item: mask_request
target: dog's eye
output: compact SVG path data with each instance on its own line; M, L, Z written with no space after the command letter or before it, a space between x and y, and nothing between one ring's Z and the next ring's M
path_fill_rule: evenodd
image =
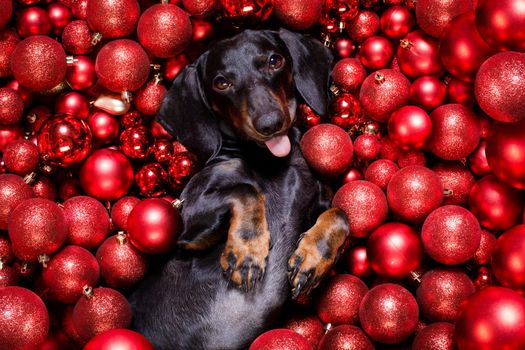
M232 86L232 83L228 81L225 77L221 76L218 76L214 78L213 84L216 89L221 90L225 90Z
M278 69L282 67L284 63L284 57L280 55L276 54L272 55L271 55L269 59L269 66L270 68L275 70Z

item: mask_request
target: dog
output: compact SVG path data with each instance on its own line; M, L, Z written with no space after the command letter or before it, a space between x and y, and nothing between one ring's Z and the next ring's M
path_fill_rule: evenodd
M329 93L329 81L332 59L329 50L318 41L284 29L276 30L247 30L215 44L177 77L164 100L157 117L161 124L196 156L204 166L188 183L180 196L184 201L181 212L183 227L175 254L157 274L144 281L129 298L134 311L134 328L151 340L157 349L246 349L254 338L275 324L286 301L314 288L334 264L348 235L348 222L341 209L329 208L331 199L327 187L314 177L303 157L299 146L300 132L294 125L297 103L304 102L321 115L326 115Z

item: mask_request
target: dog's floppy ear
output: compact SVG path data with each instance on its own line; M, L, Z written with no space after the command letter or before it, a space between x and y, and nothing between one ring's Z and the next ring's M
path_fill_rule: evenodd
M329 89L331 68L333 60L333 56L327 47L317 40L284 29L280 29L278 35L285 44L289 52L292 59L292 68L295 84L297 89L305 101L314 111L323 116L327 114L328 93Z
M209 159L216 155L221 147L222 139L217 120L211 111L207 102L204 92L201 79L201 73L206 61L207 53L204 53L195 63L186 67L177 77L173 83L166 96L156 117L163 127L189 150L196 155L203 164Z

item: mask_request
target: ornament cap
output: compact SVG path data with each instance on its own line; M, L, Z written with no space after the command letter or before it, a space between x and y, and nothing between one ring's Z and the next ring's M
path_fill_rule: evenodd
M171 202L172 206L178 209L179 210L181 210L183 206L184 200L185 199L176 199Z
M127 236L124 231L118 231L117 236L116 234L116 239L120 246L126 244L127 240Z
M91 40L91 44L94 46L96 46L102 39L102 34L98 32L97 32L95 33L94 33Z
M130 91L122 91L121 96L122 101L129 104L132 100L132 95Z
M67 56L66 57L66 63L68 66L72 66L75 62L75 60L74 56L70 55L69 55Z
M404 49L410 50L413 45L413 44L410 40L406 39L401 39L400 42L400 46Z
M94 295L94 291L92 287L88 285L85 285L83 288L83 294L87 299L91 299Z
M380 72L376 72L374 76L375 82L378 84L383 84L385 82L385 78L384 74Z
M33 171L33 172L30 173L24 176L24 182L29 185L31 185L35 182L37 177L37 173Z
M38 262L45 268L47 268L47 262L49 262L50 258L47 254L42 254L38 256Z

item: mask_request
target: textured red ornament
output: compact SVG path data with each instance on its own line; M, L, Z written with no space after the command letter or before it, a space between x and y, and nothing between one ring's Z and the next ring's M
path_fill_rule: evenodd
M165 86L161 84L159 79L156 79L149 82L139 90L137 92L134 97L133 101L137 109L142 113L148 115L154 115L158 112L167 90Z
M372 231L386 220L388 213L388 207L385 195L379 187L372 183L367 181L357 180L343 185L336 193L331 204L335 207L341 208L346 214L349 221L350 236L357 237L367 237Z
M92 132L92 135L95 143L100 144L107 144L112 142L118 137L120 125L119 120L107 113L102 111L96 111L88 117L87 122Z
M49 199L50 200L55 201L57 196L57 189L55 184L49 177L43 176L37 179L33 184L32 182L32 187L34 191L36 197L41 198Z
M474 84L457 79L452 78L447 83L447 99L449 103L457 103L462 104L468 107L472 107L475 103Z
M304 30L315 24L320 18L324 2L321 0L300 0L296 1L280 0L274 0L274 14L277 19L288 28L295 30Z
M368 38L361 44L359 52L359 57L360 61L367 69L372 70L376 70L386 68L392 60L394 56L394 51L391 42L387 39L381 36L373 36Z
M73 321L75 328L80 336L85 339L89 339L99 334L111 329L124 328L130 327L132 319L132 310L126 298L120 293L114 289L101 287L93 290L93 296L89 297L81 297L76 304L73 311Z
M475 83L475 93L476 99L482 109L492 118L498 121L505 122L516 122L525 118L525 54L516 52L501 52L489 58L480 66Z
M416 18L419 26L428 34L434 37L439 38L444 31L447 25L452 19L461 14L468 11L473 10L473 0L424 0L418 1L416 8Z
M16 124L14 125L6 125L4 126L0 125L0 151L4 150L7 144L15 140L23 138L24 134L24 130L20 125Z
M410 33L402 39L396 54L400 70L409 78L417 78L426 75L439 76L443 73L444 69L439 56L438 48L439 44L438 41L432 38L419 29Z
M525 348L525 299L517 293L509 289L500 287L487 287L473 295L464 306L455 326L454 340L460 350L498 349L519 350Z
M388 122L388 129L389 137L403 149L418 149L423 147L432 134L432 123L427 113L421 108L414 106L403 106L392 114Z
M78 0L74 2L74 3L71 7L73 15L76 19L83 20L87 20L87 10L88 0Z
M364 175L364 179L373 183L380 187L384 191L386 191L389 182L391 178L400 168L392 161L387 159L379 159L370 164L367 168Z
M64 79L66 72L66 56L61 44L56 41L46 36L36 35L25 39L19 43L13 52L11 58L11 68L15 77L20 84L33 91L43 91L51 89L57 85Z
M90 0L87 4L87 21L90 27L96 32L100 33L105 39L121 37L129 35L135 30L140 14L140 6L136 0Z
M4 28L4 26L8 23L10 19L12 14L13 4L11 0L0 0L0 6L3 10L1 14L0 15L0 29Z
M200 18L204 18L209 16L213 14L217 7L217 0L182 0L182 4L185 10L193 17Z
M349 36L354 42L360 43L379 32L380 28L380 18L374 11L362 10L355 17L346 24L346 29Z
M17 45L21 41L15 29L10 27L0 30L0 78L4 78L12 75L11 66L11 56ZM7 0L7 3L11 4L11 0ZM1 7L5 10L4 6Z
M75 246L66 246L50 259L46 266L42 271L42 280L44 284L44 295L53 300L69 304L76 303L78 299L82 296L84 286L91 286L97 284L100 276L99 265L94 256L87 250L81 247Z
M287 328L301 335L307 339L313 349L316 349L319 342L324 334L324 329L323 325L319 319L314 315L293 315L284 323L283 328Z
M15 174L22 175L28 174L37 169L40 159L37 146L31 141L20 139L22 140L16 140L10 143L4 148L3 159L7 171Z
M148 77L150 68L150 61L144 49L136 42L129 39L118 39L110 42L104 45L97 55L95 65L95 70L99 79L99 83L110 90L116 92L138 90L146 81ZM106 22L107 18L103 17Z
M174 151L173 146L171 142L167 140L160 139L155 141L152 152L157 162L161 163L165 163L169 161L173 156L174 155Z
M153 345L142 335L133 331L125 329L112 329L99 334L89 341L84 348L84 350L154 350Z
M445 101L447 90L447 86L437 78L433 76L422 76L413 82L410 88L410 98L411 102L427 111L430 111L442 105Z
M43 9L35 6L36 7L29 7L21 10L17 15L16 25L18 33L20 36L25 38L31 36L38 35L42 35L46 36L50 34L52 27L51 21L49 17L47 12Z
M491 170L486 157L486 143L483 139L479 144L475 151L469 156L468 160L470 169L475 175L480 176L484 176L490 174Z
M487 175L479 180L471 189L469 197L469 207L472 212L477 218L482 226L490 230L505 230L516 224L519 220L523 211L524 202L522 192L509 186L505 183L500 181L493 175Z
M74 325L72 314L73 316L74 305L69 305L65 307L62 315L61 324L62 329L66 334L76 345L81 346L85 345L87 342L87 340L82 338L78 333Z
M142 159L148 156L150 152L150 147L152 146L153 140L149 129L142 125L126 128L120 135L120 144L122 152L127 156L131 158Z
M413 28L415 24L415 19L413 15L407 7L401 6L396 6L389 7L385 10L381 16L380 22L382 31L388 38L393 39L400 39L406 36Z
M351 92L358 91L361 85L366 77L366 70L357 58L346 58L337 62L334 67L332 71L331 75L335 84L344 91Z
M0 174L0 201L2 204L0 207L0 230L6 230L8 226L8 220L12 212L16 206L25 200L35 196L32 188L19 176L11 174Z
M6 237L0 236L0 259L4 265L12 262L13 261L15 257L13 252L11 248L11 244L8 238Z
M359 317L361 325L366 333L374 340L383 343L391 344L399 342L409 337L414 331L417 325L419 313L418 306L415 299L409 291L399 285L389 283L385 283L372 288L363 299L360 306Z
M139 126L145 124L144 117L142 114L137 111L133 110L123 115L120 121L123 127L126 128L137 126Z
M480 244L473 257L467 262L477 265L486 265L491 263L492 257L496 244L496 237L491 233L487 231L482 229L481 232L481 237Z
M57 114L64 114L73 116L80 119L86 119L89 114L89 103L86 98L82 94L73 91L63 94L59 96L56 102L55 110Z
M0 288L5 287L18 285L19 281L19 279L17 273L15 269L2 263L0 263Z
M77 55L81 55L88 54L93 51L94 47L91 43L91 41L93 34L86 21L80 20L75 20L68 24L64 29L62 33L62 44L65 50L70 53Z
M274 329L266 332L257 337L250 346L248 350L311 350L312 348L307 339L301 335L289 329Z
M469 169L459 162L441 162L434 165L432 169L441 181L446 192L445 199L443 203L445 205L453 204L454 205L466 206L468 202L468 198L470 190L476 181Z
M44 303L36 294L25 288L11 286L9 287L0 288L0 340L4 349L35 349L44 341L48 333L50 322L48 312Z
M425 327L417 333L412 344L412 349L440 350L450 349L454 349L455 345L453 337L454 333L454 325L450 323L444 322L438 322L429 325Z
M419 267L422 258L423 252L421 241L418 234L409 226L401 223L391 222L382 225L375 229L370 236L367 243L367 256L372 270L381 277L388 279L402 279L408 277L412 271Z
M498 282L503 286L513 289L521 294L525 294L525 225L517 225L499 236L492 256L492 270Z
M476 26L482 38L492 46L501 51L525 51L525 44L523 40L525 36L525 11L522 10L525 3L523 0L504 0L495 2L488 0L478 0L476 8Z
M443 198L443 186L435 173L426 167L414 165L405 167L398 171L391 179L387 188L387 196L389 206L393 214L405 221L412 223L418 223L423 222L427 215L442 204Z
M420 150L401 150L397 162L399 168L402 168L415 165L425 166L426 162L426 158L424 153Z
M139 190L140 194L146 197L158 197L165 194L166 190L164 185L168 178L167 173L160 164L156 163L150 163L142 166L135 174L135 182Z
M356 48L356 46L352 40L348 38L344 37L338 37L334 42L334 49L335 53L338 57L343 59L346 58L350 58L351 55L355 52Z
M51 254L58 250L65 240L67 233L67 228L63 212L55 203L49 200L40 198L32 198L24 201L17 206L12 212L9 218L8 227L9 236L11 240L14 253L21 260L31 262L37 261L40 254Z
M317 0L309 2L303 0L292 3L281 4L276 1L264 0L219 0L219 7L223 18L227 20L229 25L238 28L248 26L254 26L267 20L273 12L275 6L281 6L283 18L289 16L290 28L293 24L298 25L304 25L313 20L312 25L316 22L319 17L317 7L320 7ZM308 14L309 11L314 11L314 14ZM301 13L304 9L308 13Z
M30 90L20 85L20 84L16 79L12 79L6 82L4 87L13 89L14 90L18 92L24 103L24 107L28 108L32 103L33 101L33 91ZM13 63L11 61L11 67Z
M410 82L403 74L391 69L383 69L369 75L364 81L361 87L359 97L364 114L370 118L379 122L386 122L392 113L399 108L407 104L409 99Z
M348 350L371 350L375 349L373 344L361 329L355 326L349 325L340 325L329 330L327 333L322 339L319 345L319 350L339 350L343 349Z
M398 159L401 151L399 147L387 136L388 137L384 137L380 140L381 144L381 148L380 157L382 159L386 159L390 160L396 163Z
M61 35L64 29L71 21L73 16L71 10L66 6L60 3L53 3L48 6L47 11L52 27L53 33L58 36Z
M68 66L68 69L66 75L66 80L69 85L72 88L76 90L85 90L91 87L95 84L96 80L95 65L94 61L88 56L75 56L73 64Z
M123 230L127 230L127 225L128 217L131 212L136 205L142 201L139 198L131 196L127 196L118 200L111 208L111 217L113 225L118 229Z
M24 108L24 104L22 99L20 95L14 90L9 88L0 88L0 124L7 125L19 123L22 118Z
M356 125L363 122L363 117L361 107L359 100L355 98L352 94L348 93L342 93L332 100L330 107L329 114L330 122L346 130L349 130Z
M381 146L380 142L376 136L369 134L362 134L355 139L354 144L354 151L355 155L359 160L364 161L371 161L377 157L380 152Z

